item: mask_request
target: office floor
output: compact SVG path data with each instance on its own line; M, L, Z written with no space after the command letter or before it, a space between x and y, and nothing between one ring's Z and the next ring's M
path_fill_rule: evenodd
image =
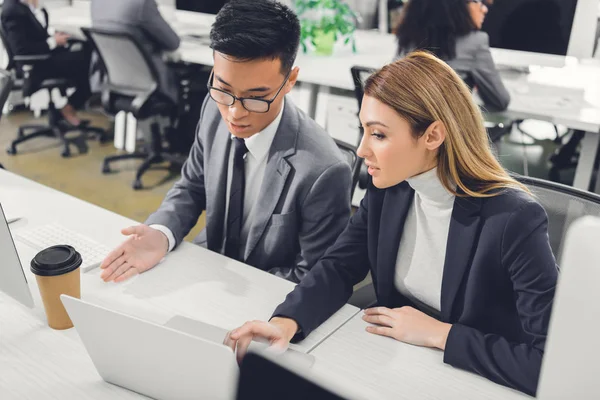
M127 161L116 163L112 169L116 172L106 175L101 173L102 160L105 156L117 153L111 142L101 146L97 141L89 141L89 153L85 155L78 155L65 159L60 156L61 148L54 138L39 138L21 145L16 156L10 156L5 153L6 146L15 137L18 125L29 123L45 123L45 116L37 121L29 111L17 111L3 117L0 123L0 161L8 170L135 220L141 222L158 207L166 193L177 177L165 169L152 169L143 178L145 189L138 191L131 190L131 186L139 161ZM548 179L548 158L557 147L553 140L555 134L552 125L535 121L527 121L525 125L526 131L536 137L535 143L531 144L532 140L515 132L511 135L505 136L498 146L497 152L503 165L510 170L521 174L525 172L525 166L523 160L527 160L528 175ZM89 113L82 116L92 120L94 125L108 127L110 123L107 118L100 113ZM561 172L561 178L564 183L571 184L575 170ZM204 226L204 216L186 239L191 240ZM530 144L522 146L523 141Z
M132 219L142 222L157 208L177 177L165 169L153 169L145 174L142 179L145 188L139 191L131 190L131 184L140 161L130 160L113 163L111 169L116 172L106 175L100 173L104 156L118 154L111 141L102 145L94 140L88 141L89 153L79 156L73 148L74 155L68 159L60 156L62 150L57 140L53 138L37 138L19 145L17 155L11 156L4 152L9 142L15 138L18 126L27 123L46 123L45 116L36 120L30 111L18 111L1 117L0 124L0 163L10 171ZM82 117L92 120L92 125L108 128L111 122L101 113L81 113ZM203 215L199 222L186 239L191 240L205 225Z

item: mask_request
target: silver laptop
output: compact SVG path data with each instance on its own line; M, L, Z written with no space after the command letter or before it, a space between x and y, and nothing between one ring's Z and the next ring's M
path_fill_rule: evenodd
M0 290L29 308L34 308L34 302L16 249L14 243L4 212L0 204Z
M177 316L162 326L97 306L65 295L60 295L63 303L88 353L101 377L108 382L156 399L234 399L239 371L234 353L223 343L227 330L184 317ZM314 361L314 356L294 351L288 351L283 357L295 364L310 367ZM266 345L254 343L249 347L255 351L263 349Z
M61 299L88 353L100 375L105 381L153 398L161 400L200 399L233 399L239 371L234 354L228 347L169 328L106 309L66 295L61 295Z
M598 341L600 326L600 218L585 217L573 223L566 236L563 255L561 262L561 273L555 297L538 389L537 398L542 400L561 399L600 399L600 345Z

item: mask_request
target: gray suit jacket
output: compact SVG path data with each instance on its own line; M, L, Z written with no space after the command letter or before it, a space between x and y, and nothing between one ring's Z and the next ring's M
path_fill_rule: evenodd
M299 281L334 242L347 224L350 214L351 170L335 143L325 131L295 106L290 99L286 98L282 118L269 152L266 168L258 200L260 207L249 231L243 262L295 282ZM164 225L172 231L178 245L196 223L201 213L206 209L206 229L195 238L194 242L217 252L222 252L228 158L232 138L213 100L207 96L203 105L195 141L188 159L182 169L182 177L168 193L161 206L145 223Z
M503 83L491 55L488 34L482 31L474 31L466 35L458 38L456 42L456 57L451 60L445 60L452 68L460 74L470 74L474 84L478 88L478 92L485 105L494 110L503 110L507 108L510 101L510 95ZM407 54L403 53L400 56Z
M179 85L174 74L165 63L162 58L163 51L175 51L180 46L180 39L162 16L159 11L155 0L91 0L91 11L92 23L94 27L132 33L143 43L152 55L152 60L158 72L163 94L170 97L173 101L178 102Z

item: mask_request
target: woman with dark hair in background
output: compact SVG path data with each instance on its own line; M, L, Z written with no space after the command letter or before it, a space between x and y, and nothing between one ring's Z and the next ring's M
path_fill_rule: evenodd
M489 47L489 39L487 33L480 31L488 10L486 3L481 0L410 0L403 9L404 14L401 22L397 29L396 34L398 38L398 56L400 57L416 49L425 49L432 52L440 58L445 61L469 83L477 87L480 96L486 105L496 110L503 110L507 108L510 100L510 95L504 86L492 58Z

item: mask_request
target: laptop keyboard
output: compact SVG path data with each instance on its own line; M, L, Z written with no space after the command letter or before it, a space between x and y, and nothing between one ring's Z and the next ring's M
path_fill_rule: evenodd
M15 237L19 240L39 251L51 246L58 245L70 245L82 255L82 264L79 269L83 272L87 272L99 266L102 261L111 250L107 247L83 235L68 229L61 225L57 224L49 224L33 228L21 230L15 233Z

